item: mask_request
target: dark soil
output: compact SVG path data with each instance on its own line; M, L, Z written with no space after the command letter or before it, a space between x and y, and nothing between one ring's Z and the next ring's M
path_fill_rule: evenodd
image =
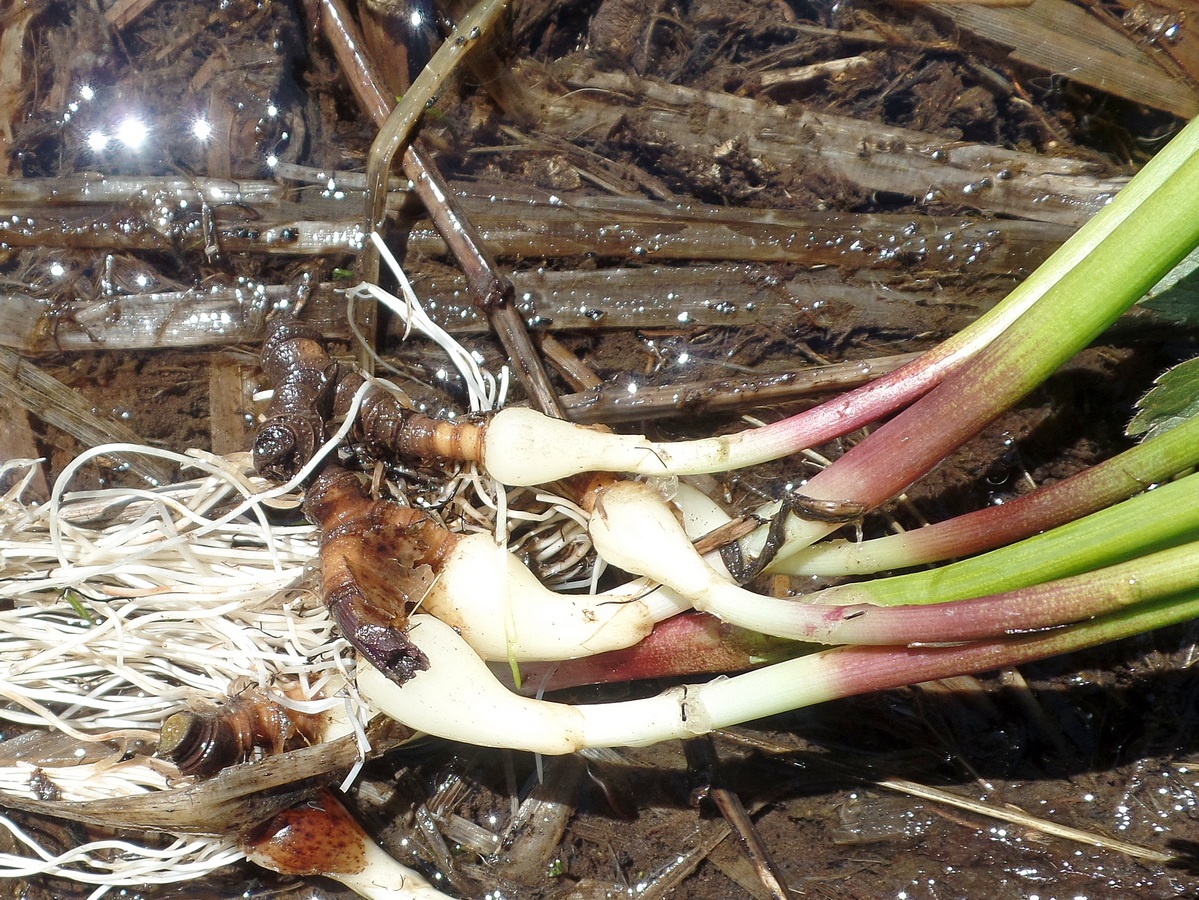
M1199 895L1199 685L1191 673L1199 630L1187 626L1020 669L1026 690L1011 673L953 680L805 709L739 732L778 746L778 753L718 735L719 777L746 805L794 896L829 898L1183 898ZM1130 172L1175 120L1062 80L1014 68L1004 55L966 47L940 17L909 5L808 3L803 0L529 0L518 4L504 52L551 66L628 70L686 86L758 96L760 73L862 54L874 65L870 74L787 88L770 99L963 139L1089 159L1106 172ZM299 11L281 0L223 3L159 2L117 34L88 3L46 0L38 6L30 41L37 91L16 131L10 163L16 176L45 177L100 169L113 174L267 177L266 157L361 172L373 134L321 39L309 39ZM481 856L454 838L429 839L453 815L500 834L537 777L533 758L435 742L369 765L349 799L387 848L470 898L579 898L661 896L657 880L676 867L688 873L666 896L694 898L767 897L729 838L713 852L686 855L723 826L709 801L691 803L696 778L677 743L590 759L558 799L575 810L560 841L532 868ZM1192 351L1190 335L1141 325L1119 328L907 492L908 505L886 511L907 526L967 511L1067 476L1127 446L1122 427L1157 373ZM606 382L635 376L649 383L785 370L817 360L855 358L929 347L945 333L922 325L903 334L859 318L795 312L745 327L598 329L556 335ZM823 170L764 171L743 146L731 146L719 162L680 151L633 114L611 133L582 135L576 143L623 177L622 188L732 206L926 214L911 198L874 194ZM47 355L37 363L154 445L180 450L210 445L209 371L215 360L250 359L256 347ZM449 178L595 192L554 144L512 146L499 129L507 120L469 79L444 98L425 129ZM209 260L180 252L129 257L157 278L188 286L248 276L266 284L328 279L351 259L331 256L285 263L250 254ZM1157 850L1180 853L1178 864L1151 863L906 794L893 785L900 779ZM294 883L245 864L203 884L120 893L122 897L348 897L332 882ZM90 153L86 135L136 103L164 139L152 153ZM727 497L747 507L806 470L792 460L728 478ZM62 432L36 424L36 439L53 475L82 448ZM959 276L910 270L888 277L965 296L985 288ZM0 271L12 284L47 260L49 251L0 248ZM227 138L205 148L188 139L190 109L225 117ZM646 423L651 432L670 437L737 426L730 418ZM77 885L12 883L0 891L32 900L88 894ZM121 100L66 116L68 93L85 81ZM104 261L94 250L56 252L90 285L99 285ZM505 259L507 266L601 268L608 259ZM441 365L421 348L390 348L427 373ZM660 684L579 692L581 698L656 691ZM495 344L481 337L476 346L491 360L501 356ZM96 467L87 477L101 483L123 475ZM868 535L888 526L879 515L863 523ZM836 457L855 436L821 451ZM517 855L534 842L522 834Z

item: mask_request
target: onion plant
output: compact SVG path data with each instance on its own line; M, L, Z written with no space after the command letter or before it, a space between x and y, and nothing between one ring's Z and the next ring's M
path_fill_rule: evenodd
M1199 595L1193 477L1142 492L1194 466L1199 450L1199 426L1187 422L1092 470L1014 505L884 541L876 559L872 546L805 549L844 523L838 518L766 508L759 515L788 515L773 572L864 572L903 568L1019 542L947 567L782 599L759 595L738 585L716 559L703 559L677 519L688 511L680 493L671 506L653 486L618 479L596 493L589 531L601 560L642 576L657 589L622 601L654 619L695 609L752 632L795 641L794 658L728 679L621 704L575 707L517 697L490 676L480 656L495 659L495 646L471 650L459 617L415 616L408 634L430 663L410 679L363 670L358 687L371 703L414 727L477 743L563 753L585 746L643 743L691 734L847 694L1030 660L1188 618ZM804 501L864 513L896 495L1029 392L1105 329L1199 244L1199 222L1191 198L1199 195L1199 124L1190 124L1110 205L990 315L920 359L870 385L780 423L727 436L670 444L583 428L510 406L457 443L482 470L506 484L536 484L594 470L657 476L723 471L795 452L884 416L892 418L800 488ZM542 658L521 652L521 636L549 619L522 607L531 594L510 578L497 596L510 658ZM742 543L750 553L767 541L766 527ZM810 642L848 645L812 654ZM595 653L581 642L563 657ZM699 516L711 528L721 516Z
M818 544L845 516L819 515L820 506L861 514L889 500L1026 394L1106 328L1199 243L1199 124L1191 123L1110 205L990 315L922 357L869 385L774 425L691 442L667 443L576 426L504 404L504 387L423 316L412 289L393 308L443 346L465 373L479 417L422 428L429 441L407 443L466 462L446 495L455 512L442 521L369 492L357 475L326 468L306 500L318 528L273 526L261 507L306 483L351 429L371 380L356 391L343 424L288 484L271 489L230 461L187 457L208 476L189 489L68 495L69 466L43 511L27 511L10 495L0 507L6 529L0 562L21 572L0 588L7 639L0 647L7 718L93 744L112 739L153 740L157 727L199 695L214 699L245 679L265 692L294 681L299 698L276 697L279 706L339 716L338 733L367 741L366 716L380 712L418 731L482 745L555 753L681 738L834 698L1034 660L1190 619L1199 613L1199 475L1179 477L1199 462L1199 426L1188 420L1090 471L1007 506L876 542ZM801 503L755 511L760 518L785 517L740 539L747 555L782 537L773 572L870 574L967 556L949 565L779 599L750 591L695 540L729 522L715 502L667 476L728 470L792 454L889 416L888 421L803 486ZM284 871L326 871L368 896L437 896L414 872L388 870L401 888L390 894L364 867L388 862L355 830L360 863L285 864L273 833L244 829L240 841L185 839L158 854L172 862L104 869L108 843L57 858L0 818L40 862L2 856L0 873L46 872L108 886L193 877L242 854ZM599 561L639 576L609 591L570 596L542 585L508 543L521 518L591 541ZM701 646L731 674L632 701L581 705L520 695L497 677L504 663L539 665L546 684L709 671ZM181 773L141 758L105 772L128 794L164 792ZM319 557L326 604L302 590L277 599ZM581 489L577 483L521 494L519 489L596 471L622 473ZM15 796L30 780L25 768L0 760L0 788ZM63 773L57 786L81 814L95 795ZM324 829L337 804L327 797L309 828ZM332 481L347 492L325 505L319 492ZM393 541L422 541L422 555L398 551ZM333 622L359 653L354 659L334 635ZM154 820L157 830L192 835L188 828ZM516 495L541 505L536 512L510 502Z

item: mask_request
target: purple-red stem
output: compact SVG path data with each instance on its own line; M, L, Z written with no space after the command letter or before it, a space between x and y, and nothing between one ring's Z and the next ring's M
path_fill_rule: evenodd
M521 692L529 695L584 685L743 671L795 655L800 648L794 643L764 636L724 623L705 613L692 612L678 615L657 624L651 634L633 647L555 663L521 663L520 670L522 681ZM509 687L514 687L509 667L496 665L492 671Z
M906 567L984 552L1063 525L1129 498L1193 465L1199 457L1199 417L1058 483L1046 486L997 506L989 507L912 531L858 543L842 541L819 545L789 557L783 569L793 575L828 573L861 574Z

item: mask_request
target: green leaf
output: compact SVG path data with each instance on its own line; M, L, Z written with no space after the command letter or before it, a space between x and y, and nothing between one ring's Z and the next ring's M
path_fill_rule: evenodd
M1155 386L1138 402L1138 411L1128 425L1127 432L1128 436L1142 436L1147 439L1164 432L1199 413L1199 358L1193 358L1171 368L1156 379Z
M83 604L83 599L80 595L69 589L63 592L63 597L77 614L93 626L99 623L93 615Z
M1161 280L1137 305L1166 320L1191 325L1199 325L1199 251L1194 251Z

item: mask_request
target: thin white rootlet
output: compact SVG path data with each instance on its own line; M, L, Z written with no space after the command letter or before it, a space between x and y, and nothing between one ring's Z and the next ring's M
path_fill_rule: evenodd
M74 753L62 753L60 741L36 766L0 751L0 789L31 796L33 775L55 787L64 799L84 800L165 789L173 768L152 758L136 757L122 762L100 741L154 739L163 720L199 697L218 701L236 684L252 683L267 687L280 680L299 685L306 696L315 698L323 682L352 668L345 642L335 635L318 593L299 587L316 556L313 527L268 527L261 520L212 517L265 485L249 473L248 460L192 459L211 475L153 491L106 490L67 494L40 508L20 503L20 484L0 500L0 598L6 607L0 618L0 718L44 730L48 740L62 734L77 741ZM242 857L231 838L188 837L163 846L107 839L57 852L44 847L7 818L0 820L28 853L0 855L0 876L56 875L97 886L96 897L108 888L193 879Z
M298 684L304 697L317 698L326 682L352 683L353 653L335 631L316 587L317 535L314 527L269 525L258 504L296 505L300 497L295 484L272 488L253 473L247 456L225 458L130 447L116 449L152 454L200 471L202 478L149 490L113 489L67 493L68 481L89 458L115 450L101 446L73 463L55 486L50 503L38 508L20 501L26 478L0 499L0 606L0 667L0 718L62 738L42 760L16 759L0 742L0 790L35 797L34 780L53 786L65 800L85 800L163 790L178 773L165 762L140 755L121 762L102 741L154 741L165 718L199 699L219 701L238 685ZM188 837L165 846L127 841L97 841L59 853L42 846L9 819L0 821L29 852L0 856L0 876L55 875L98 886L94 897L110 888L195 878L242 857L229 838ZM513 518L526 529L519 540L561 551L568 545L554 527L582 531L581 511L561 507L546 493L547 511ZM475 472L462 479L454 493L454 507L472 511L478 528L494 531L497 506ZM352 706L359 734L368 710L345 696L316 700L304 709ZM0 470L33 469L36 461L13 461ZM344 438L345 425L324 447L326 453Z

